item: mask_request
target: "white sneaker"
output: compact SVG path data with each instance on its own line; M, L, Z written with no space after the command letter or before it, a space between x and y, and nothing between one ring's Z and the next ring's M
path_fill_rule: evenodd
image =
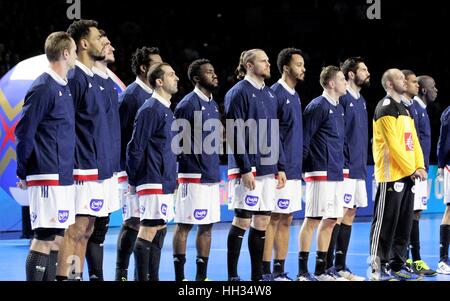
M436 272L442 274L446 274L446 275L450 274L450 266L448 261L440 261L438 264L438 270L437 268Z
M349 281L365 281L365 277L359 276L354 274L348 269L344 269L342 270L337 272L340 276L348 280Z
M337 280L338 278L333 277L333 276L326 273L324 273L320 275L315 275L315 278L319 281L339 281Z
M326 273L335 279L334 281L349 281L349 280L345 278L338 273L334 267L332 267L327 270L326 269Z
M307 274L300 275L297 277L297 281L318 281L315 276L309 273L305 273Z

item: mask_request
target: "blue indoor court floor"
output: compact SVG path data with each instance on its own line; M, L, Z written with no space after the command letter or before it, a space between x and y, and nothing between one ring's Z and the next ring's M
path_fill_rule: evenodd
M0 281L20 281L25 280L25 262L29 245L29 239L18 239L21 233L0 233ZM368 270L367 262L369 250L370 217L363 220L361 219L354 223L348 254L347 264L355 274L367 276ZM230 223L219 223L213 227L212 245L208 268L208 277L212 280L227 280L226 249L227 237ZM422 259L426 261L432 269L436 269L439 258L439 227L442 214L429 214L423 216L420 223L421 239L421 251ZM108 233L105 243L104 264L104 274L105 280L114 280L116 253L116 242L119 228L111 228ZM174 269L172 261L172 240L174 225L169 225L161 259L160 274L160 280L174 280ZM298 250L297 238L302 220L294 220L291 232L289 251L285 266L286 271L291 278L295 278L298 268L297 258ZM188 280L195 280L195 258L196 254L195 245L195 227L189 235L185 269L185 274ZM241 279L250 280L250 260L247 245L248 230L243 242L239 264L239 272ZM309 260L309 270L314 272L315 256L315 243L314 241ZM424 279L430 281L450 281L450 275L437 275L437 276ZM132 272L134 268L134 260L133 255L130 260L129 278L133 279ZM84 280L87 280L87 268L85 267Z

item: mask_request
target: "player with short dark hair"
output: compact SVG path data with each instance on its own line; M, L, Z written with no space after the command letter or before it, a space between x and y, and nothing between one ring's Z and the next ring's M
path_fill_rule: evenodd
M94 226L94 230L87 244L86 257L90 281L103 281L103 245L109 226L110 214L120 208L118 179L117 174L120 170L120 124L118 108L118 91L112 78L112 72L108 69L107 65L115 62L114 52L115 50L108 38L105 31L99 29L101 37L105 59L101 61L96 61L92 69L94 76L98 82L107 102L107 106L108 124L110 137L108 137L110 148L114 153L112 157L112 163L114 172L113 177L104 181L105 196L108 206L108 215L104 217L97 217Z
M347 252L350 240L352 226L356 213L357 208L362 208L367 206L366 178L367 174L368 134L368 119L365 99L360 93L361 89L370 85L370 74L366 65L361 57L350 57L343 62L340 67L347 80L348 85L346 94L340 97L339 102L344 109L345 131L344 158L345 159L344 168L343 197L342 202L344 209L343 218L338 220L333 230L328 251L327 268L333 273L352 281L363 281L365 278L352 273L346 263Z
M128 273L129 259L132 253L139 229L140 222L139 201L136 195L127 194L128 188L128 178L125 171L126 153L126 147L131 138L133 129L134 121L138 110L146 100L151 97L153 90L148 81L147 76L149 70L152 65L163 62L162 61L158 47L142 47L136 49L131 60L131 67L133 72L136 76L136 80L128 86L124 92L119 97L119 111L121 138L121 152L119 180L123 222L118 236L115 281L124 281L128 279ZM157 268L150 268L150 278L153 279L157 277L151 272ZM152 252L160 253L160 249L156 248ZM166 229L161 229L161 233Z
M170 99L178 90L177 84L179 80L171 66L166 63L158 63L151 67L148 76L149 83L154 89L152 96L140 107L137 113L132 137L127 147L126 169L128 177L130 194L137 194L139 200L140 216L140 227L134 249L137 281L149 281L149 264L154 262L153 267L159 267L159 253L156 257L152 250L152 244L161 251L164 241L165 231L162 236L160 231L166 227L167 222L173 218L173 199L176 186L176 156L171 147L173 134L171 128L174 118L173 114L170 108ZM158 270L152 272L158 275Z
M426 100L424 101L418 97L420 86L418 78L412 70L401 70L405 76L407 84L407 88L403 96L402 101L410 112L411 116L414 120L416 130L423 153L426 171L428 172L430 150L431 148L431 132L430 123L426 107ZM421 181L416 178L414 188L414 214L408 248L406 265L410 268L418 275L423 276L433 276L437 274L436 271L432 270L420 256L420 241L419 222L422 211L427 209L428 193L428 181ZM411 253L412 259L409 258L409 250Z
M263 261L263 275L267 278L271 275L274 281L289 281L291 280L284 271L284 265L287 254L289 240L290 228L293 218L293 212L301 210L301 206L303 135L302 108L299 94L295 90L297 83L304 81L305 71L303 54L301 50L294 48L285 48L278 53L277 64L281 77L271 88L274 91L278 101L278 116L280 123L280 138L283 145L285 156L285 169L287 180L285 187L281 189L276 190L275 201L276 201L275 208L271 214L270 222L267 228L265 241ZM273 248L274 249L273 274L270 268Z
M72 22L67 31L74 39L77 45L78 58L74 72L70 74L68 81L73 100L75 111L76 145L75 152L75 164L74 168L76 216L75 223L70 226L66 232L63 245L59 253L57 277L58 280L82 280L82 274L87 243L93 232L96 217L103 217L108 215L109 200L105 191L105 181L113 177L114 167L112 163L114 155L111 148L107 110L107 102L101 86L94 76L92 71L95 61L100 61L105 58L103 52L102 36L97 27L97 22L90 20L80 20Z
M187 136L183 150L179 156L178 181L179 185L175 201L175 220L177 224L173 238L173 256L175 271L175 281L185 280L184 269L186 258L186 245L189 232L194 224L198 226L196 241L197 257L196 262L197 266L196 281L207 281L207 266L209 257L213 224L220 221L220 193L219 189L220 177L220 163L219 159L220 145L220 117L217 103L213 99L213 93L218 89L218 78L210 61L206 59L197 59L190 64L188 70L188 77L194 85L194 90L188 94L178 103L174 114L179 125L184 124L183 129ZM195 131L198 127L202 129L200 136L195 140ZM190 131L185 129L185 123L189 124ZM208 143L209 139L213 139L213 143Z

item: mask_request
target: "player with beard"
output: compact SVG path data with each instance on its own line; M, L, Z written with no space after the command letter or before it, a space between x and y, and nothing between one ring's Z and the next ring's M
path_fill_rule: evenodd
M194 225L198 225L196 241L197 254L196 265L197 263L196 281L207 281L207 267L211 244L211 233L213 224L220 221L220 193L219 189L220 175L220 167L219 154L220 140L220 118L217 104L213 99L213 93L218 87L218 78L210 61L206 59L199 59L192 62L188 69L188 77L195 86L193 92L189 93L178 103L174 115L179 122L188 122L190 130L183 129L185 137L189 142L185 140L182 146L186 147L179 156L178 180L179 186L175 202L175 221L177 225L173 238L173 256L175 271L175 280L180 281L185 279L184 266L186 259L186 243L189 232ZM194 130L199 128L203 129L200 139L195 139L196 134ZM219 123L206 130L205 124L211 124L211 120ZM214 143L208 143L214 134Z
M174 118L173 114L170 108L170 102L172 95L178 91L178 78L170 65L166 63L158 63L151 67L148 73L148 80L154 91L151 98L147 99L137 112L132 137L127 147L126 171L128 176L130 194L136 194L139 200L140 216L140 227L134 249L137 281L149 281L149 264L157 259L155 266L159 266L159 256L152 252L152 243L154 243L159 230L166 226L167 222L173 218L173 199L176 186L176 156L171 147L173 134L171 128ZM157 241L159 250L163 248L164 238ZM153 271L156 275L159 271Z
M158 48L154 47L143 47L137 48L131 59L131 67L133 72L136 76L136 80L128 86L125 90L119 97L119 111L121 138L121 151L119 179L120 193L122 204L122 214L123 222L117 240L117 251L115 281L124 281L128 280L128 273L129 259L133 250L139 229L140 225L140 218L139 201L137 195L128 194L128 179L125 171L126 153L126 147L131 138L135 119L138 110L147 99L151 97L153 90L148 82L147 75L150 67L157 63L161 63L162 59ZM151 251L153 253L155 261L150 263L150 280L157 280L159 276L155 273L159 268L157 265L161 253L159 241L164 239L166 232L166 227L162 227L157 233L152 242Z
M410 111L411 116L414 120L416 130L423 153L426 171L428 172L431 143L431 131L429 118L426 109L426 104L418 97L419 89L419 81L413 71L409 70L401 70L405 76L407 84L407 88L403 96L402 101ZM432 276L436 275L436 271L430 269L426 262L421 259L420 252L420 241L419 222L422 211L427 209L428 191L428 181L421 181L416 179L414 189L414 214L408 248L407 258L409 258L409 251L411 251L412 259L408 259L406 263L417 275L426 276Z
M92 70L105 96L107 103L107 112L110 137L107 139L110 144L110 149L114 151L113 162L112 162L114 173L113 177L104 181L105 187L105 198L108 205L108 216L96 218L93 233L89 239L86 252L86 259L88 267L89 277L90 281L103 281L103 245L109 226L110 214L120 208L118 180L117 173L120 172L120 124L118 108L118 92L111 76L111 72L106 66L115 62L114 52L114 48L103 30L100 30L103 47L103 52L105 59L101 61L96 61Z
M275 92L278 102L278 116L280 123L280 136L283 146L285 154L285 171L287 179L286 186L282 189L277 190L275 198L276 202L274 211L271 214L270 223L266 231L263 262L263 272L264 278L273 278L274 281L292 281L284 271L284 265L287 254L289 241L290 227L293 217L293 212L301 210L302 166L303 138L302 110L300 98L295 89L297 83L304 80L305 72L303 53L299 49L291 48L285 48L278 54L277 63L278 69L282 76L271 88ZM270 267L273 248L274 252L273 273L271 273Z
M349 245L353 221L356 215L357 208L367 207L367 194L366 187L367 165L368 143L368 121L365 98L360 94L361 88L370 86L370 74L366 65L361 57L350 57L341 65L341 69L347 80L347 93L339 98L339 103L344 107L345 133L344 156L345 157L344 172L343 197L344 214L342 219L338 219L332 234L328 251L327 268L331 272L352 281L362 281L366 278L353 274L346 264L347 251Z
M77 44L77 52L78 58L74 72L69 75L68 82L74 103L75 113L76 142L75 155L74 178L76 182L75 189L76 219L74 224L69 227L64 238L64 242L58 256L58 262L57 279L62 280L68 279L81 280L87 243L93 231L96 217L103 217L108 215L108 206L104 186L104 181L112 177L114 170L112 163L114 155L110 147L111 141L107 141L110 136L107 109L107 102L104 94L92 71L95 61L99 61L105 58L102 52L103 46L100 33L97 27L97 22L90 20L79 20L73 22L67 30Z
M422 151L413 121L408 110L401 102L401 96L406 90L406 82L405 77L399 69L389 69L382 75L382 84L387 94L376 106L373 122L373 151L375 166L375 177L377 184L377 190L374 207L374 214L371 227L370 238L370 262L372 269L371 279L378 281L403 280L417 280L418 276L410 272L405 265L407 247L411 230L413 217L414 195L412 189L415 179L425 180L427 176Z
M264 80L270 78L270 65L269 60L265 52L259 49L252 49L242 52L238 67L236 71L238 79L242 79L227 92L225 98L226 121L234 121L234 126L227 130L227 142L229 146L228 165L229 193L230 209L234 209L235 215L228 235L227 248L228 277L230 281L239 281L237 266L244 234L249 227L248 245L251 261L251 278L254 282L262 279L262 263L264 248L265 232L270 221L270 215L275 207L275 188L282 189L287 179L284 170L284 155L277 131L272 131L272 121L277 119L278 106L274 91L265 85ZM278 172L278 186L275 177ZM261 148L260 145L265 145L267 149Z

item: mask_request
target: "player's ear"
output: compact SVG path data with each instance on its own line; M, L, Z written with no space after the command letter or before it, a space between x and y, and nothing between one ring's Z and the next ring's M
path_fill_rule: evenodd
M88 41L85 39L81 39L80 41L80 45L82 48L83 49L87 49L88 47Z
M147 70L147 67L144 65L140 65L139 68L141 72L141 73L146 74Z

